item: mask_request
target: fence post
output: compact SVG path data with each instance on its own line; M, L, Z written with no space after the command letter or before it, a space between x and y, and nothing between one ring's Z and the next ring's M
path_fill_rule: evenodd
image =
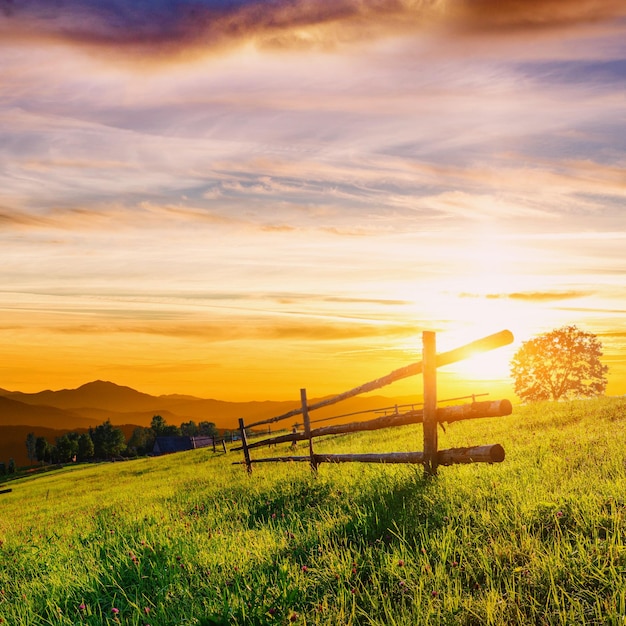
M243 418L239 418L239 426L241 434L242 443L247 472L250 474L252 473L252 465L249 451L247 442L247 438L245 430L244 422Z
M224 439L222 439L222 446L224 454L228 453L227 452L226 443Z
M424 473L426 477L436 476L437 472L438 433L437 428L437 375L436 334L431 331L424 331L422 336L423 342L423 399L424 403L423 414L424 458Z
M304 426L304 431L309 443L310 466L313 471L317 471L317 464L315 460L312 441L310 423L310 419L308 411L306 389L300 389L302 411Z

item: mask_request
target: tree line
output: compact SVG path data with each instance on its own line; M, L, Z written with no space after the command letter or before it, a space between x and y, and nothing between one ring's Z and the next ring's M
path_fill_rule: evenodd
M43 436L37 437L33 431L27 435L26 444L28 458L31 463L57 463L84 462L94 460L104 460L120 457L142 456L152 452L156 438L160 436L204 436L215 437L219 434L214 422L203 421L197 424L192 420L184 423L179 426L169 425L161 415L154 415L150 427L136 427L128 442L121 428L113 426L109 420L95 427L90 427L88 432L82 433L71 432L55 438L55 442L51 443ZM4 464L0 464L0 474L2 471Z

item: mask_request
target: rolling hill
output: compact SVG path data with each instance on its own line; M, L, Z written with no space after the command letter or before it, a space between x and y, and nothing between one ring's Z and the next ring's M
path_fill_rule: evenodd
M189 420L214 422L221 430L235 430L238 426L240 416L250 423L283 414L299 406L299 401L266 401L232 402L181 395L168 395L154 396L106 381L93 381L74 389L52 390L30 393L0 389L0 462L14 458L18 465L25 465L27 461L25 443L26 435L31 431L53 443L56 438L70 431L83 432L108 420L114 425L123 429L128 439L136 426L149 426L154 415L161 415L168 424L178 425ZM317 411L311 415L313 423L343 414L335 423L373 418L373 414L360 416L353 413L414 402L419 402L420 398L389 398L381 396L360 396ZM298 416L272 426L272 430L288 428L302 419ZM309 399L311 404L320 399Z
M0 397L33 407L55 407L58 411L55 418L51 412L47 427L64 428L73 415L79 420L101 423L108 419L114 424L133 424L148 426L153 416L159 414L169 423L177 425L188 420L214 422L220 429L236 429L238 420L241 416L248 422L260 420L282 414L298 407L298 401L263 401L233 402L176 395L152 396L127 387L104 381L94 381L73 389L32 393L0 391ZM341 403L340 407L332 406L319 410L311 417L315 420L332 416L394 405L400 403L419 402L420 398L389 398L381 396L364 396L353 398ZM29 424L16 411L17 421L9 422L2 419L3 410L0 405L0 424ZM83 427L78 421L68 427ZM23 408L22 413L26 419L27 411ZM310 399L311 404L319 399Z

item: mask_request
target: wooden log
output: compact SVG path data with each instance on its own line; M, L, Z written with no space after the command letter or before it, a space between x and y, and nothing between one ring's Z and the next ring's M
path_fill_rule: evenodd
M384 453L380 454L374 453L350 454L321 454L316 455L318 462L340 463L353 462L376 463L406 463L419 464L424 462L425 457L423 452L397 452L393 453Z
M301 441L308 439L305 434L301 432L297 432L277 436L270 438L253 442L248 444L248 449L252 449L269 445L273 445L281 443ZM243 450L243 446L238 446L230 449L234 452Z
M506 399L501 400L493 401L474 402L470 404L442 407L437 410L437 418L439 422L451 423L457 421L480 418L507 416L512 414L512 405L510 401Z
M437 367L445 366L483 352L492 350L509 344L513 342L513 334L507 330L503 330L465 345L459 348L437 355L436 362ZM311 411L331 405L352 397L378 389L401 379L422 373L423 369L422 361L395 370L389 374L332 397L323 400L307 407ZM249 425L251 427L272 423L298 415L302 413L301 407L281 415L256 422Z
M478 462L495 463L502 462L505 457L504 448L499 444L464 448L457 448L438 451L437 456L438 465L450 465L459 463L474 463ZM425 452L397 452L378 454L374 453L356 454L316 454L318 463L324 462L337 463L354 462L377 463L410 463L415 464L427 462Z
M310 462L310 456L286 456L272 457L255 459L251 462L256 463L285 462ZM241 465L245 464L245 461L237 461L232 463L234 465Z
M310 460L311 469L315 472L317 469L317 461L316 463L313 447L313 439L311 435L311 430L309 414L307 404L307 400L306 389L300 389L301 396L302 414L303 415L304 431L305 436L308 440Z
M442 367L469 358L478 354L511 344L514 340L513 334L509 330L504 330L499 332L485 337L460 347L437 355L437 368Z
M0 495L2 494L11 493L13 489L9 488L8 489L4 489L0 490Z
M462 448L457 448L445 450L438 453L438 461L440 465L448 465L466 463L486 462L487 463L498 463L504 461L505 457L505 452L503 447L499 444L488 445Z
M311 437L316 437L376 430L405 425L423 423L423 410L420 409L397 415L393 414L365 421L321 427L311 430ZM503 400L475 402L467 404L436 408L437 423L448 423L470 419L492 417L507 416L512 413L512 404L508 399ZM291 433L247 444L249 449L281 443L300 441L308 439L304 433ZM232 451L243 451L243 446L232 448Z
M437 412L437 370L436 333L426 330L423 334L423 391L424 405L423 412L424 472L426 477L431 477L437 475L437 453L438 445Z
M239 427L240 429L244 455L246 467L248 474L252 473L252 465L248 447L247 442L247 438L243 418L239 418Z
M505 451L500 444L441 450L437 452L437 464L447 466L455 464L476 463L498 463L503 461L505 457ZM346 463L350 462L403 464L424 464L426 458L424 452L367 453L359 454L315 454L316 463ZM287 456L256 459L252 463L289 462L310 462L310 456ZM232 464L245 464L245 461L239 461Z

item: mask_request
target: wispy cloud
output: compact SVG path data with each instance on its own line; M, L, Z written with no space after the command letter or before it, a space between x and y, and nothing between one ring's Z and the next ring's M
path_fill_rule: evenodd
M55 371L55 355L71 353L81 376L87 363L136 364L145 372L158 371L155 359L216 364L246 375L252 361L261 381L266 353L281 354L269 366L278 381L322 364L329 351L360 371L413 343L420 328L468 332L500 318L514 321L528 335L551 324L580 320L605 333L618 332L623 319L626 162L624 103L626 6L619 0L292 0L156 0L149 2L118 0L0 0L0 245L2 249L0 304L5 328L0 361L12 362L34 354L33 342L48 346L46 376ZM358 361L361 350L374 355Z
M491 293L484 295L479 294L461 293L459 297L466 298L484 298L492 300L495 299L506 299L533 302L550 302L574 299L589 297L594 295L594 292L588 291L571 291L567 292L557 291L547 291L545 292L519 292L496 294Z
M194 50L209 50L250 41L265 47L299 49L317 47L326 48L383 35L414 32L427 28L446 27L467 33L542 30L616 18L626 14L623 3L618 0L576 0L565 3L560 0L535 0L527 2L488 0L368 0L361 2L338 0L313 2L309 0L261 2L254 0L226 4L215 1L165 1L148 3L92 2L88 0L67 0L62 4L52 4L44 0L2 1L3 35L15 39L49 38L90 47L130 50L177 55Z

